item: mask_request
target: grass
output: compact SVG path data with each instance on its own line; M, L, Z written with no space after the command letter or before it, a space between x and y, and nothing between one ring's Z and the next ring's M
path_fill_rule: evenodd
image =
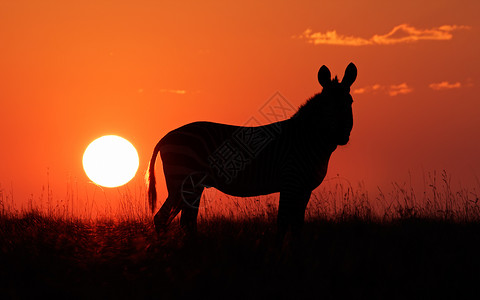
M103 218L92 219L32 209L14 212L2 212L0 216L0 293L2 299L42 297L69 298L185 298L189 297L230 298L251 298L255 299L281 297L338 299L343 298L391 299L430 298L472 298L480 295L477 286L480 279L480 230L478 198L474 191L452 191L448 176L442 172L440 180L428 185L428 189L418 195L407 185L394 184L389 192L380 192L377 199L372 200L362 186L354 188L342 180L329 181L313 195L308 208L302 246L292 247L289 238L282 250L274 246L276 203L275 197L239 199L219 194L206 194L199 220L199 237L195 240L185 239L176 220L167 234L157 237L149 217L134 212L130 218ZM233 204L216 211L219 202Z

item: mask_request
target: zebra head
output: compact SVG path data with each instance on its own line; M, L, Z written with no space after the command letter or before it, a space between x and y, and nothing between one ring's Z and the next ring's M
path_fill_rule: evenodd
M350 88L357 76L357 67L351 62L347 67L343 78L340 83L336 76L332 81L329 69L324 64L320 69L318 73L318 80L323 89L320 95L321 101L318 118L322 122L321 126L328 130L328 135L331 141L338 145L344 145L348 143L351 131L353 127L353 118L352 107L353 99L350 93Z

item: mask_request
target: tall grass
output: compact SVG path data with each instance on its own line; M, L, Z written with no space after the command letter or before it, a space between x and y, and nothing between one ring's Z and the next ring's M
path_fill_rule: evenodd
M111 189L103 188L97 185L91 184L79 188L78 183L67 182L66 194L62 196L57 195L50 185L44 185L38 196L31 195L26 199L19 199L15 198L12 190L3 189L0 184L0 215L20 217L33 213L44 217L58 219L84 221L93 221L112 220L116 221L139 220L143 220L152 216L148 209L145 192L143 186L136 184L128 184L119 188Z
M460 188L452 188L451 178L445 170L440 173L434 172L427 174L423 190L415 190L411 182L400 183L394 182L385 189L380 188L374 193L367 191L363 183L358 183L355 187L347 179L340 177L327 178L312 194L306 212L306 220L322 219L330 221L355 220L386 222L410 218L429 219L437 221L441 220L459 222L475 222L480 221L480 208L479 195L476 189ZM202 200L203 206L201 214L204 218L227 217L233 220L239 220L247 218L265 218L269 220L276 218L278 199L278 194L262 197L241 198L233 197L217 192L211 194L207 192Z
M393 182L389 188L379 188L376 192L367 191L363 183L353 184L343 177L328 178L312 194L306 212L306 221L320 219L331 221L356 220L383 222L411 218L415 218L461 222L480 222L480 211L479 192L474 188L453 188L450 177L446 171L426 173L423 190L415 190L411 181L402 183ZM0 215L22 215L34 212L47 217L82 220L151 220L151 214L147 205L145 189L142 184L131 184L115 189L106 190L94 185L88 186L81 193L77 183L68 182L66 196L55 198L50 185L44 186L39 197L35 199L32 194L24 206L17 206L13 197L13 190L0 186ZM230 196L210 187L202 196L199 217L200 221L222 218L237 221L248 219L260 219L274 222L278 206L278 193L265 196L242 198Z
M40 198L32 197L25 207L16 207L11 189L0 189L0 291L4 298L30 298L42 296L60 298L185 298L190 297L260 299L277 297L306 298L323 298L410 299L414 298L429 299L437 295L447 298L478 299L480 232L478 195L475 190L453 188L447 172L428 174L424 190L415 190L410 183L394 183L387 189L380 189L375 195L362 184L353 185L347 180L337 177L327 180L313 194L307 207L304 246L288 252L289 247L278 248L275 242L275 223L279 195L245 198L230 197L210 188L203 196L200 209L199 232L200 238L193 241L183 237L177 223L164 235L157 235L153 227L151 214L148 210L143 186L130 185L118 190L103 190L95 186L84 192L79 192L74 183L64 198L59 198L47 187Z

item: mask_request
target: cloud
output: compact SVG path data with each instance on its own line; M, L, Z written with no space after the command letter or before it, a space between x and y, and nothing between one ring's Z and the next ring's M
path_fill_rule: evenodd
M395 85L384 85L376 84L369 86L354 89L352 92L354 94L365 94L369 93L376 94L381 93L386 94L393 97L398 95L411 93L413 90L413 88L409 87L407 83L404 83L406 82Z
M298 37L307 39L309 43L313 43L315 45L322 44L333 45L356 46L360 46L372 44L368 40L352 36L348 36L340 35L334 30L325 32L327 33L314 32L313 33L311 29L307 29Z
M429 85L430 88L434 90L443 90L460 88L462 86L460 82L450 83L447 81L443 81L439 83L433 83Z
M396 96L400 94L407 94L412 92L413 90L413 89L409 87L406 83L402 83L398 85L390 85L390 86L388 90L388 94L391 96Z
M180 94L182 95L187 93L187 91L186 90L174 89L161 89L160 92L163 93L167 93Z
M351 92L354 94L363 94L367 92L366 88L358 88L356 89L355 89Z
M337 33L336 30L328 31L324 33L318 32L314 32L310 29L305 30L300 36L296 36L297 38L306 39L310 43L317 45L330 45L353 46L378 45L389 45L414 42L421 40L451 40L453 36L452 32L456 30L466 29L470 29L470 26L458 25L445 25L428 29L418 29L407 24L401 24L396 26L388 33L381 35L376 34L373 36L367 39L360 37L342 35Z
M366 87L356 88L351 91L351 93L355 95L356 94L361 94L374 93L375 90L374 90L373 86L364 86Z

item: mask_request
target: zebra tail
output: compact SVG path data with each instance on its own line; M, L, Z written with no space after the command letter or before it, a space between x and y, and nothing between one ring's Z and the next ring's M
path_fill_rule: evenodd
M146 172L146 181L148 193L148 204L153 214L155 211L157 199L156 183L155 174L155 165L156 159L158 155L159 149L159 145L158 143L154 150L153 154Z

